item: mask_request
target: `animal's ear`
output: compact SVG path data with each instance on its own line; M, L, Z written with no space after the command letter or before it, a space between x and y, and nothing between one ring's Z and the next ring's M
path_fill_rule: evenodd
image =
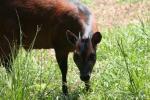
M69 30L67 30L66 33L67 39L71 44L75 45L78 39L78 38L74 33Z
M95 43L95 45L99 43L100 43L100 42L102 38L102 36L100 32L95 32L92 37L92 41L94 45Z

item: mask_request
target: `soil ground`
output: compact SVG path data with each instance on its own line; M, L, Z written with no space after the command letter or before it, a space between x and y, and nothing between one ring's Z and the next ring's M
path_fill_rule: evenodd
M89 5L90 7L95 14L97 19L98 24L100 27L101 28L109 28L113 26L124 25L131 23L135 23L139 21L140 19L145 20L149 20L150 18L150 0L138 1L140 2L132 3L120 3L116 1L118 0L95 0L90 4Z

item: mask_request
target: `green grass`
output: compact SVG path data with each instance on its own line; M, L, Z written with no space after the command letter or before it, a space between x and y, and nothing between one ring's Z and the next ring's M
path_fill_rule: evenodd
M101 67L100 69L101 73L100 78L100 82L101 90L103 90L104 98L109 98L114 99L114 98L127 100L125 99L150 99L150 78L149 80L150 74L150 60L149 62L150 56L150 23L141 24L137 23L139 24L131 24L125 27L119 27L108 30L107 29L104 33L103 43L102 43L100 51L98 52L100 55L99 59Z
M101 44L97 46L98 51L97 52L97 62L94 68L91 81L92 91L88 93L83 92L84 86L83 82L80 81L79 76L79 72L72 59L72 53L69 57L69 65L68 78L69 96L66 97L62 95L61 86L61 76L59 68L54 56L49 58L48 51L38 51L34 50L30 53L26 53L22 48L16 60L14 61L13 66L14 73L10 75L6 74L5 69L1 67L0 70L0 100L51 100L55 99L60 100L65 99L78 100L76 99L83 100L127 100L150 100L150 21L145 22L141 21L136 24L130 24L126 26L119 27L115 27L110 29L102 30L103 38Z
M86 4L89 4L93 1L91 0L81 0L82 2Z

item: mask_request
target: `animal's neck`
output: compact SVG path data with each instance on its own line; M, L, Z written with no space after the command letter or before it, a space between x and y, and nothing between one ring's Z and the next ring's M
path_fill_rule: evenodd
M82 38L85 39L90 38L92 35L92 22L93 20L92 15L89 15L88 19L86 23L84 23L84 33Z
M90 36L91 38L92 32L92 28L93 24L92 26L93 22L93 16L89 10L86 6L78 2L76 2L75 5L77 6L81 20L82 20L83 32L82 38L85 39L89 38Z

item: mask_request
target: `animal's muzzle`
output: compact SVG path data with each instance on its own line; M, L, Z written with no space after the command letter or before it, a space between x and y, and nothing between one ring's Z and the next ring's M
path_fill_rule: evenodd
M80 78L82 81L89 81L90 77L90 75L81 75Z

